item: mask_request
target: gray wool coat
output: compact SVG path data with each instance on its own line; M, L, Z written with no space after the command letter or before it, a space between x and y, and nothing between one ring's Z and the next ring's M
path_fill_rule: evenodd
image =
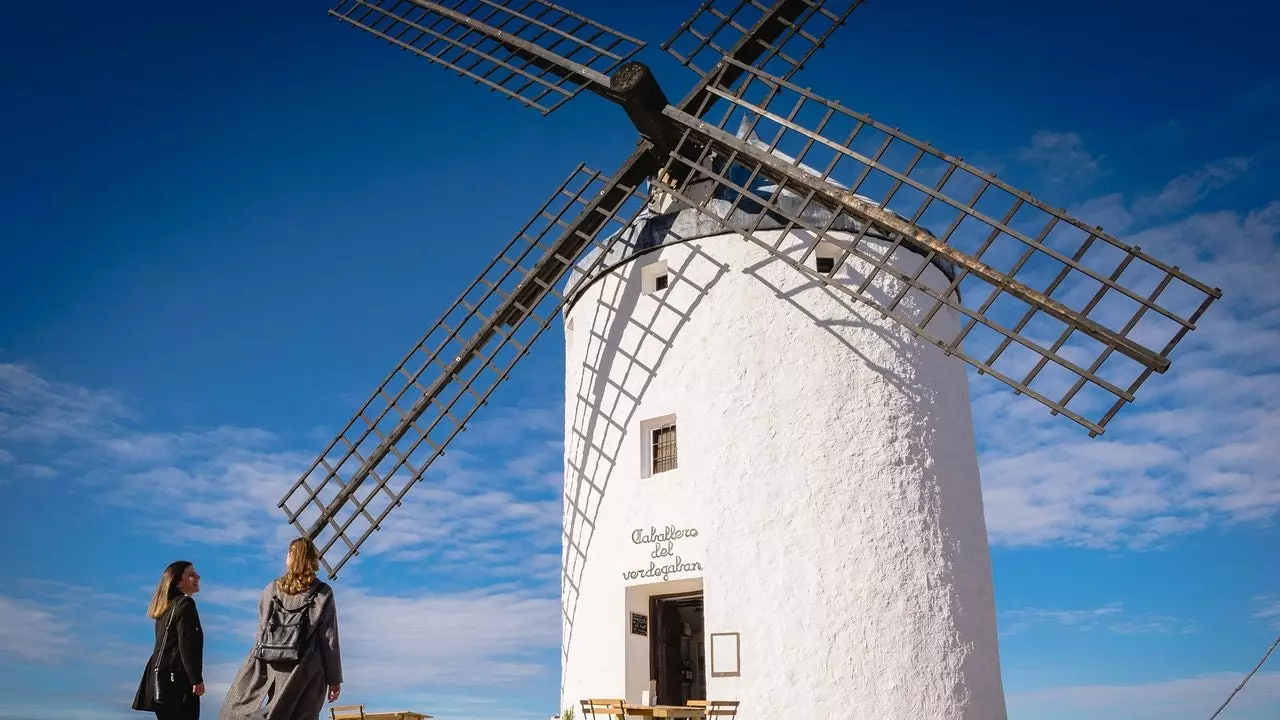
M331 587L317 578L319 587L310 614L310 637L297 663L270 663L255 657L252 651L231 685L219 714L219 720L316 720L324 705L328 686L343 682L336 609ZM286 608L292 610L301 607L307 592L297 595L279 594L275 580L264 589L260 599L258 634L264 625L272 596L277 594Z

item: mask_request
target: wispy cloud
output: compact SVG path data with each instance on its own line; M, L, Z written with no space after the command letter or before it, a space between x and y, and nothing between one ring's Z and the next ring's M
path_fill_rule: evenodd
M1028 145L1019 149L1016 155L1021 162L1040 168L1048 180L1062 184L1084 185L1090 182L1104 173L1098 158L1085 148L1084 140L1077 134L1069 132L1041 131L1033 135Z
M1078 720L1083 717L1092 720L1203 720L1215 710L1243 677L1242 673L1214 673L1138 684L1084 685L1057 687L1008 694L1007 701L1011 717L1035 718L1039 720ZM1225 716L1237 720L1261 720L1274 717L1276 703L1280 701L1280 672L1259 672L1233 701Z
M41 469L82 484L103 502L129 511L138 531L172 541L248 547L273 554L293 533L276 503L309 465L314 454L298 448L299 441L256 428L218 427L159 432L142 429L136 415L121 395L47 380L30 367L0 364L0 444L12 449L6 468L29 474ZM456 443L362 549L364 556L384 555L409 562L432 558L434 569L463 568L501 575L515 569L528 570L531 553L538 567L552 577L547 558L558 558L561 417L557 408L495 408Z
M120 395L108 390L98 391L67 383L54 382L43 378L26 365L0 363L0 437L12 443L53 444L66 440L89 440L100 438L115 421L128 416L128 410Z
M345 651L350 659L350 679L361 686L399 692L427 686L469 686L502 685L518 680L537 678L553 679L555 668L548 660L559 644L559 597L554 593L503 588L453 594L429 594L392 597L360 589L345 589L340 595Z
M1112 193L1088 199L1069 208L1070 214L1113 235L1124 233L1132 227L1134 220L1133 214L1124 196L1119 193Z
M974 382L974 413L980 444L988 525L994 543L1009 545L1064 544L1091 547L1147 547L1173 536L1216 525L1270 520L1280 509L1280 473L1273 460L1273 438L1280 429L1280 290L1274 278L1280 271L1280 201L1244 214L1229 212L1203 213L1138 233L1126 239L1196 276L1224 288L1225 295L1173 356L1173 370L1146 383L1133 406L1126 406L1103 437L1090 440L1031 400L1010 399L1004 390L980 379Z
M1137 226L1164 219L1189 211L1215 192L1246 176L1255 163L1251 157L1223 157L1210 162L1191 172L1175 177L1154 193L1140 195L1130 202L1121 193L1112 193L1091 198L1076 204L1069 209L1071 214L1112 234L1124 233Z
M1262 597L1257 599L1260 605L1259 609L1252 614L1254 618L1262 620L1272 627L1280 628L1280 598L1270 597Z
M1229 157L1210 162L1191 173L1179 176L1169 181L1158 193L1138 198L1133 205L1133 212L1140 216L1166 216L1184 211L1194 206L1214 191L1221 189L1245 174L1251 166L1251 159L1243 157Z
M66 626L58 622L52 613L36 604L0 595L0 655L22 661L49 662L59 657L71 643Z
M52 668L71 666L105 668L133 667L139 657L145 658L150 649L127 639L129 631L147 623L140 610L146 599L129 597L101 589L74 585L52 580L11 578L6 578L7 596L0 596L0 658L32 662ZM92 603L85 603L83 598L94 598Z
M112 703L99 698L93 700L72 698L70 702L63 702L53 706L47 703L0 701L0 720L31 720L36 717L42 720L136 720L138 713L128 708L127 703Z
M1000 635L1018 634L1037 627L1051 626L1087 632L1100 632L1123 635L1167 634L1195 632L1195 625L1180 619L1152 612L1131 613L1125 610L1124 602L1114 602L1097 608L1081 609L1062 609L1024 608L1000 612Z
M553 585L541 591L506 585L468 591L389 594L353 584L335 587L343 652L346 695L365 698L434 693L447 688L510 688L525 683L553 682L559 637L559 600ZM139 613L142 597L128 597L41 580L14 581L24 592L22 599L0 596L0 657L45 664L53 671L104 674L106 681L123 689L136 680L151 647L121 639L128 634L149 636L150 622ZM243 661L255 632L260 588L214 586L197 596L206 633L206 711L213 714ZM68 598L95 597L92 608ZM490 717L502 716L501 708L493 708Z
M560 628L558 595L561 411L554 407L494 408L441 461L367 545L338 588L348 697L387 698L482 686L527 694L529 686L553 682ZM309 464L312 454L297 448L301 440L254 428L219 427L154 432L123 396L48 380L27 366L0 365L0 442L13 455L0 474L41 464L130 520L124 531L190 545L220 547L236 553L277 559L283 541L291 535L275 503ZM42 662L58 672L89 669L128 696L149 650L150 622L140 613L148 588L131 580L128 588L73 588L51 581L11 581L14 591L0 597L0 654L6 662ZM230 587L210 581L199 598L207 639L208 712L213 713L252 641L260 588ZM454 577L447 592L393 590L425 583L401 578L430 572L433 577ZM75 710L85 716L114 717L112 710L89 698ZM477 718L511 715L498 708L474 708ZM91 613L77 606L75 597L95 597ZM362 580L370 576L391 580L374 590Z

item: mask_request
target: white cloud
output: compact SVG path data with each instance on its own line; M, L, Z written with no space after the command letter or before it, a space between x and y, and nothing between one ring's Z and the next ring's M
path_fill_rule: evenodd
M974 379L974 415L980 443L987 519L993 543L1008 545L1060 544L1093 547L1147 547L1168 537L1218 525L1271 520L1280 508L1280 470L1273 461L1274 438L1280 428L1280 284L1273 281L1280 271L1280 201L1244 214L1229 212L1203 213L1138 233L1126 239L1194 276L1224 289L1224 295L1174 353L1171 371L1151 378L1138 392L1136 402L1123 408L1102 437L1089 440L1080 430L1028 398L1010 398L1006 389L982 378Z
M517 688L555 681L555 658L559 643L559 600L554 588L540 591L500 585L471 591L386 593L349 583L335 585L347 697L367 699L432 696L443 688L453 692L463 688ZM31 599L0 598L0 657L44 663L58 672L104 672L121 696L130 694L151 647L121 641L122 632L149 637L151 623L139 613L141 597L128 597L41 580L15 581ZM212 585L198 596L206 638L205 673L208 692L203 711L213 715L245 658L256 629L258 599L262 589ZM95 597L92 610L68 597ZM501 708L490 708L485 717L502 717Z
M1263 620L1273 627L1280 627L1280 599L1269 597L1257 598L1261 606L1253 615L1254 618Z
M1114 602L1100 607L1087 609L1061 609L1023 608L1001 612L999 625L1001 635L1015 635L1040 626L1056 626L1087 632L1096 631L1122 635L1137 635L1183 633L1195 632L1195 625L1182 620L1152 612L1130 613L1124 609L1124 602Z
M1090 199L1069 208L1069 213L1091 225L1102 227L1104 231L1114 235L1125 232L1132 226L1134 219L1123 195L1119 193L1111 193Z
M66 440L89 440L103 436L104 427L129 414L118 393L87 389L73 384L52 382L41 377L28 367L16 364L0 364L0 436L13 448L20 443L53 444Z
M354 686L389 692L403 692L426 686L472 686L501 685L519 680L541 677L550 679L556 670L546 655L560 646L559 596L516 589L483 590L464 593L393 597L355 588L343 588L338 597L347 677Z
M96 702L86 701L53 705L43 703L0 701L0 720L32 720L36 718L43 720L137 720L140 714L128 708L128 703L107 703L100 700Z
M350 697L379 697L428 692L439 688L508 687L523 681L554 680L554 653L559 643L559 599L554 595L504 587L466 592L386 594L345 583L335 588L344 668L344 692ZM229 590L217 598L202 598L207 606L220 605L227 611L235 636L228 641L232 647L249 648L256 625L257 599L261 589ZM243 654L228 656L210 665L206 673L214 701L220 700L245 658Z
M58 658L70 645L66 626L58 622L50 611L36 604L0 595L0 655L23 661L48 662Z
M1041 168L1052 182L1068 184L1084 184L1099 176L1102 170L1099 160L1085 148L1082 138L1077 133L1045 131L1034 134L1029 145L1018 150L1018 159L1023 162Z
M1210 162L1194 172L1177 177L1170 181L1156 194L1139 198L1132 204L1135 214L1145 216L1160 216L1181 212L1192 207L1212 192L1222 188L1243 175L1250 167L1251 159L1242 157L1229 157Z
M1204 720L1223 702L1231 691L1243 678L1245 672L1203 674L1192 677L1126 685L1086 685L1055 687L1007 694L1007 703L1011 720L1159 720ZM1280 672L1259 672L1233 700L1221 717L1225 720L1260 720L1273 718L1280 703Z
M0 444L15 448L9 466L28 473L63 474L83 483L105 502L130 512L137 530L177 543L192 541L212 545L249 547L272 556L295 533L276 504L308 467L322 444L309 451L298 450L293 440L256 428L220 427L158 432L141 430L120 395L46 380L26 366L0 365ZM559 536L561 458L559 436L563 419L557 408L494 408L458 439L361 550L363 556L384 555L403 560L432 559L439 569L460 568L501 575L529 565L530 555L554 555ZM544 574L554 575L545 563L538 563Z
M361 552L384 562L352 564L338 586L348 697L391 700L406 693L432 697L440 688L501 687L505 690L553 682L560 628L557 592L562 414L558 408L494 408L457 441ZM220 427L148 431L120 395L46 380L26 366L0 365L0 445L12 449L12 461L0 467L8 477L40 466L87 491L94 500L114 506L130 521L123 531L184 544L195 543L274 560L291 533L275 503L309 465L313 453L296 449L298 440L254 428ZM129 696L149 647L149 623L139 612L149 588L129 587L130 597L43 581L20 581L25 598L0 598L0 653L7 659L41 659L54 667L88 668L118 686L111 692ZM213 714L248 649L256 623L258 588L239 588L210 583L200 595L204 623L219 630L206 639L207 713ZM391 577L390 587L404 587L403 575L425 570L459 578L455 587L483 586L481 591L387 594L360 584L363 576ZM90 699L68 715L112 717ZM86 614L67 601L75 593L96 598L93 611ZM473 708L477 717L511 716L501 708ZM16 704L0 711L20 713ZM70 707L61 696L54 705Z
M138 657L146 657L151 649L123 639L119 631L148 623L141 612L145 598L132 598L107 591L50 580L18 579L10 577L5 581L12 594L0 597L0 658L11 661L29 661L49 667L76 666L106 668L126 666L134 670ZM88 597L94 598L89 605L82 600Z
M1171 179L1160 191L1147 195L1141 195L1129 203L1121 193L1112 193L1091 198L1072 206L1069 210L1070 214L1090 224L1099 226L1112 235L1126 232L1138 223L1164 218L1188 211L1214 192L1243 177L1255 163L1251 158L1235 156L1211 161L1194 171Z

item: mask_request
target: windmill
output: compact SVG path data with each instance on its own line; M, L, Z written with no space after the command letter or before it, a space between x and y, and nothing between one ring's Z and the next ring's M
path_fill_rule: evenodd
M742 717L764 717L768 704L822 716L930 717L1003 718L990 574L964 362L1098 435L1151 374L1168 370L1170 353L1221 292L930 145L790 82L862 0L707 0L662 47L699 76L684 98L673 104L646 65L631 60L644 43L543 0L343 0L330 15L547 115L586 90L620 106L641 136L632 154L608 176L580 165L408 353L279 503L293 527L316 540L331 578L353 557L559 315L565 317L567 365L563 698L624 696L684 702L699 693L742 698ZM661 605L662 589L687 598L702 592L698 679L691 681L654 658L675 654L692 631L683 609ZM815 570L761 570L760 547L775 542L804 556ZM808 590L829 599L788 609L781 598Z

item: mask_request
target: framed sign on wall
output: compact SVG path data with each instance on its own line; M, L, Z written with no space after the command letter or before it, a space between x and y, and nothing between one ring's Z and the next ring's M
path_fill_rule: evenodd
M710 669L712 677L740 677L740 634L735 632L727 633L713 633L709 634L710 646Z

